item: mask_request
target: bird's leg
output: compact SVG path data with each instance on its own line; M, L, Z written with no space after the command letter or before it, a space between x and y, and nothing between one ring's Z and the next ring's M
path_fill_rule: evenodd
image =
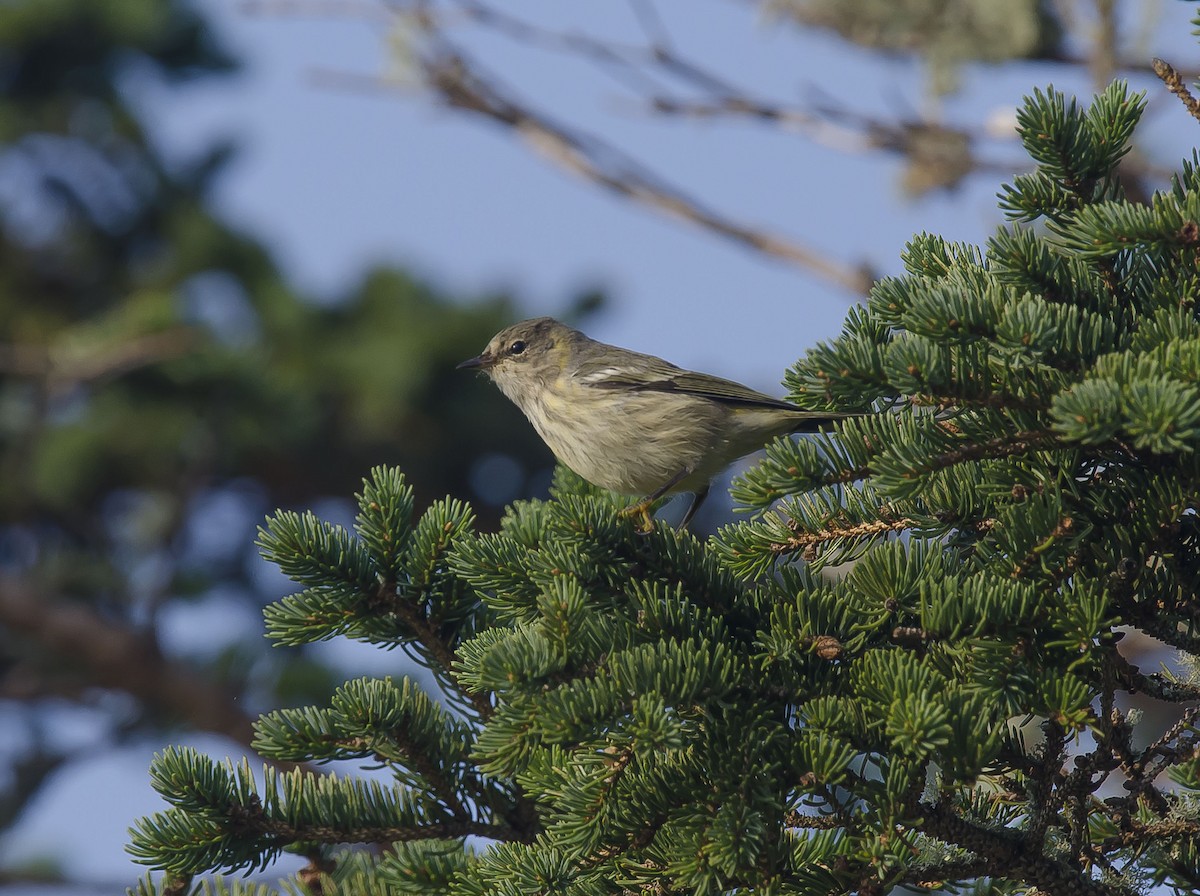
M644 499L619 511L621 516L635 517L635 531L640 535L648 535L654 531L655 525L653 517L649 509L650 503Z
M678 527L681 530L685 530L692 519L709 494L710 489L710 485L706 485L702 488L694 493L693 499Z
M640 534L648 534L654 531L654 521L649 509L653 503L662 497L693 471L686 467L673 477L664 485L648 496L620 511L621 516L637 518L638 522L634 529Z

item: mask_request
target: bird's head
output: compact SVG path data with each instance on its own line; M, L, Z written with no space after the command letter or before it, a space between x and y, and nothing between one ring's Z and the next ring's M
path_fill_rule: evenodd
M507 396L521 406L535 389L557 379L568 367L577 341L586 338L578 331L548 316L519 322L502 330L491 339L481 354L457 365L459 369L477 369L487 374Z

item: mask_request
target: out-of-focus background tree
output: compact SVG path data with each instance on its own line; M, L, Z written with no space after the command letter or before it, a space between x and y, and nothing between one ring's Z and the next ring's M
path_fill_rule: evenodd
M370 465L387 461L412 470L425 501L449 492L473 496L484 515L525 488L527 476L547 468L549 456L508 405L453 368L517 313L509 297L497 295L455 300L395 269L365 271L358 286L321 304L296 294L259 240L213 215L208 194L234 149L227 144L201 147L182 165L156 150L152 126L128 102L122 85L131 78L177 83L228 76L236 67L195 9L180 1L79 0L6 4L0 10L2 107L0 274L0 718L5 756L0 782L0 829L11 827L48 777L70 762L122 742L181 727L216 733L246 745L252 712L296 698L330 680L322 663L264 652L255 617L266 596L251 555L255 525L276 506L304 506L353 491ZM159 633L182 618L206 619L186 644L165 644ZM88 742L61 736L66 717L87 718ZM10 856L8 874L21 874L21 856Z
M504 501L541 490L550 457L515 411L482 381L452 369L510 320L542 311L592 323L598 335L701 367L746 320L747 303L775 289L774 332L760 334L768 371L779 369L832 327L877 271L895 265L903 236L922 228L978 241L994 223L994 191L1019 157L1004 110L1048 79L1084 94L1119 75L1155 92L1149 56L1190 51L1185 11L1150 2L747 2L605 4L569 12L554 4L446 2L184 2L180 0L18 0L0 5L0 792L0 884L79 877L69 841L30 849L20 825L48 786L79 762L123 745L176 742L184 731L210 732L244 746L257 711L322 695L340 675L327 655L264 651L258 610L281 586L253 557L254 526L274 507L314 507L351 492L374 463L403 467L423 503L447 493L471 498L486 521ZM348 104L369 96L371 125L421 98L499 128L484 144L452 132L468 149L505 156L515 135L576 180L546 174L546 193L522 193L466 152L432 172L415 163L359 172L337 157L318 159L289 189L319 196L326 178L356 178L376 193L383 177L408 185L414 206L393 209L395 233L432 230L413 184L432 179L432 204L455 205L454 224L426 265L464 265L524 228L541 250L529 263L546 269L577 263L564 239L596 227L606 276L621 281L623 263L651 269L677 289L633 282L623 332L594 291L573 288L522 302L500 290L467 296L391 266L365 269L336 291L306 290L286 261L303 244L285 207L252 230L220 193L239 160L235 143L209 138L177 151L194 133L171 106L199 83L251 83L208 19L250 21L259 32L363 25L380 50L375 63L328 62L319 40L303 45L312 63L291 98ZM1175 137L1130 158L1128 179L1144 196L1194 140L1181 121ZM332 245L373 216L364 201L307 223L312 246ZM443 185L482 173L495 181L464 199ZM762 20L745 33L701 20ZM961 209L988 208L987 216L956 228ZM579 182L621 201L598 207ZM727 366L719 372L754 380L765 372ZM750 131L784 149L750 149ZM819 74L830 65L845 66L831 82ZM229 97L202 107L211 119ZM728 509L713 501L709 525ZM664 228L645 209L675 219Z

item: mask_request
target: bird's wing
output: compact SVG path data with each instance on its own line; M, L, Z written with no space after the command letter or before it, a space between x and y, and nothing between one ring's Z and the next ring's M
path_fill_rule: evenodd
M685 370L660 359L649 356L640 356L636 364L613 364L598 360L582 363L574 375L578 381L593 388L630 390L689 394L722 403L798 411L797 407L785 401L768 396L733 381Z

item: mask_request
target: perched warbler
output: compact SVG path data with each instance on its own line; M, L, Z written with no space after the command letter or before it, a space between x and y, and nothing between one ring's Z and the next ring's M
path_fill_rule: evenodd
M724 378L684 370L660 358L601 343L551 318L543 317L514 324L494 336L480 355L457 366L482 370L524 413L558 460L590 483L640 500L622 512L639 520L639 531L652 532L654 525L649 509L660 496L689 491L695 496L680 526L688 523L708 493L711 479L735 460L762 447L771 438L792 432L815 431L820 425L849 414L806 411Z

